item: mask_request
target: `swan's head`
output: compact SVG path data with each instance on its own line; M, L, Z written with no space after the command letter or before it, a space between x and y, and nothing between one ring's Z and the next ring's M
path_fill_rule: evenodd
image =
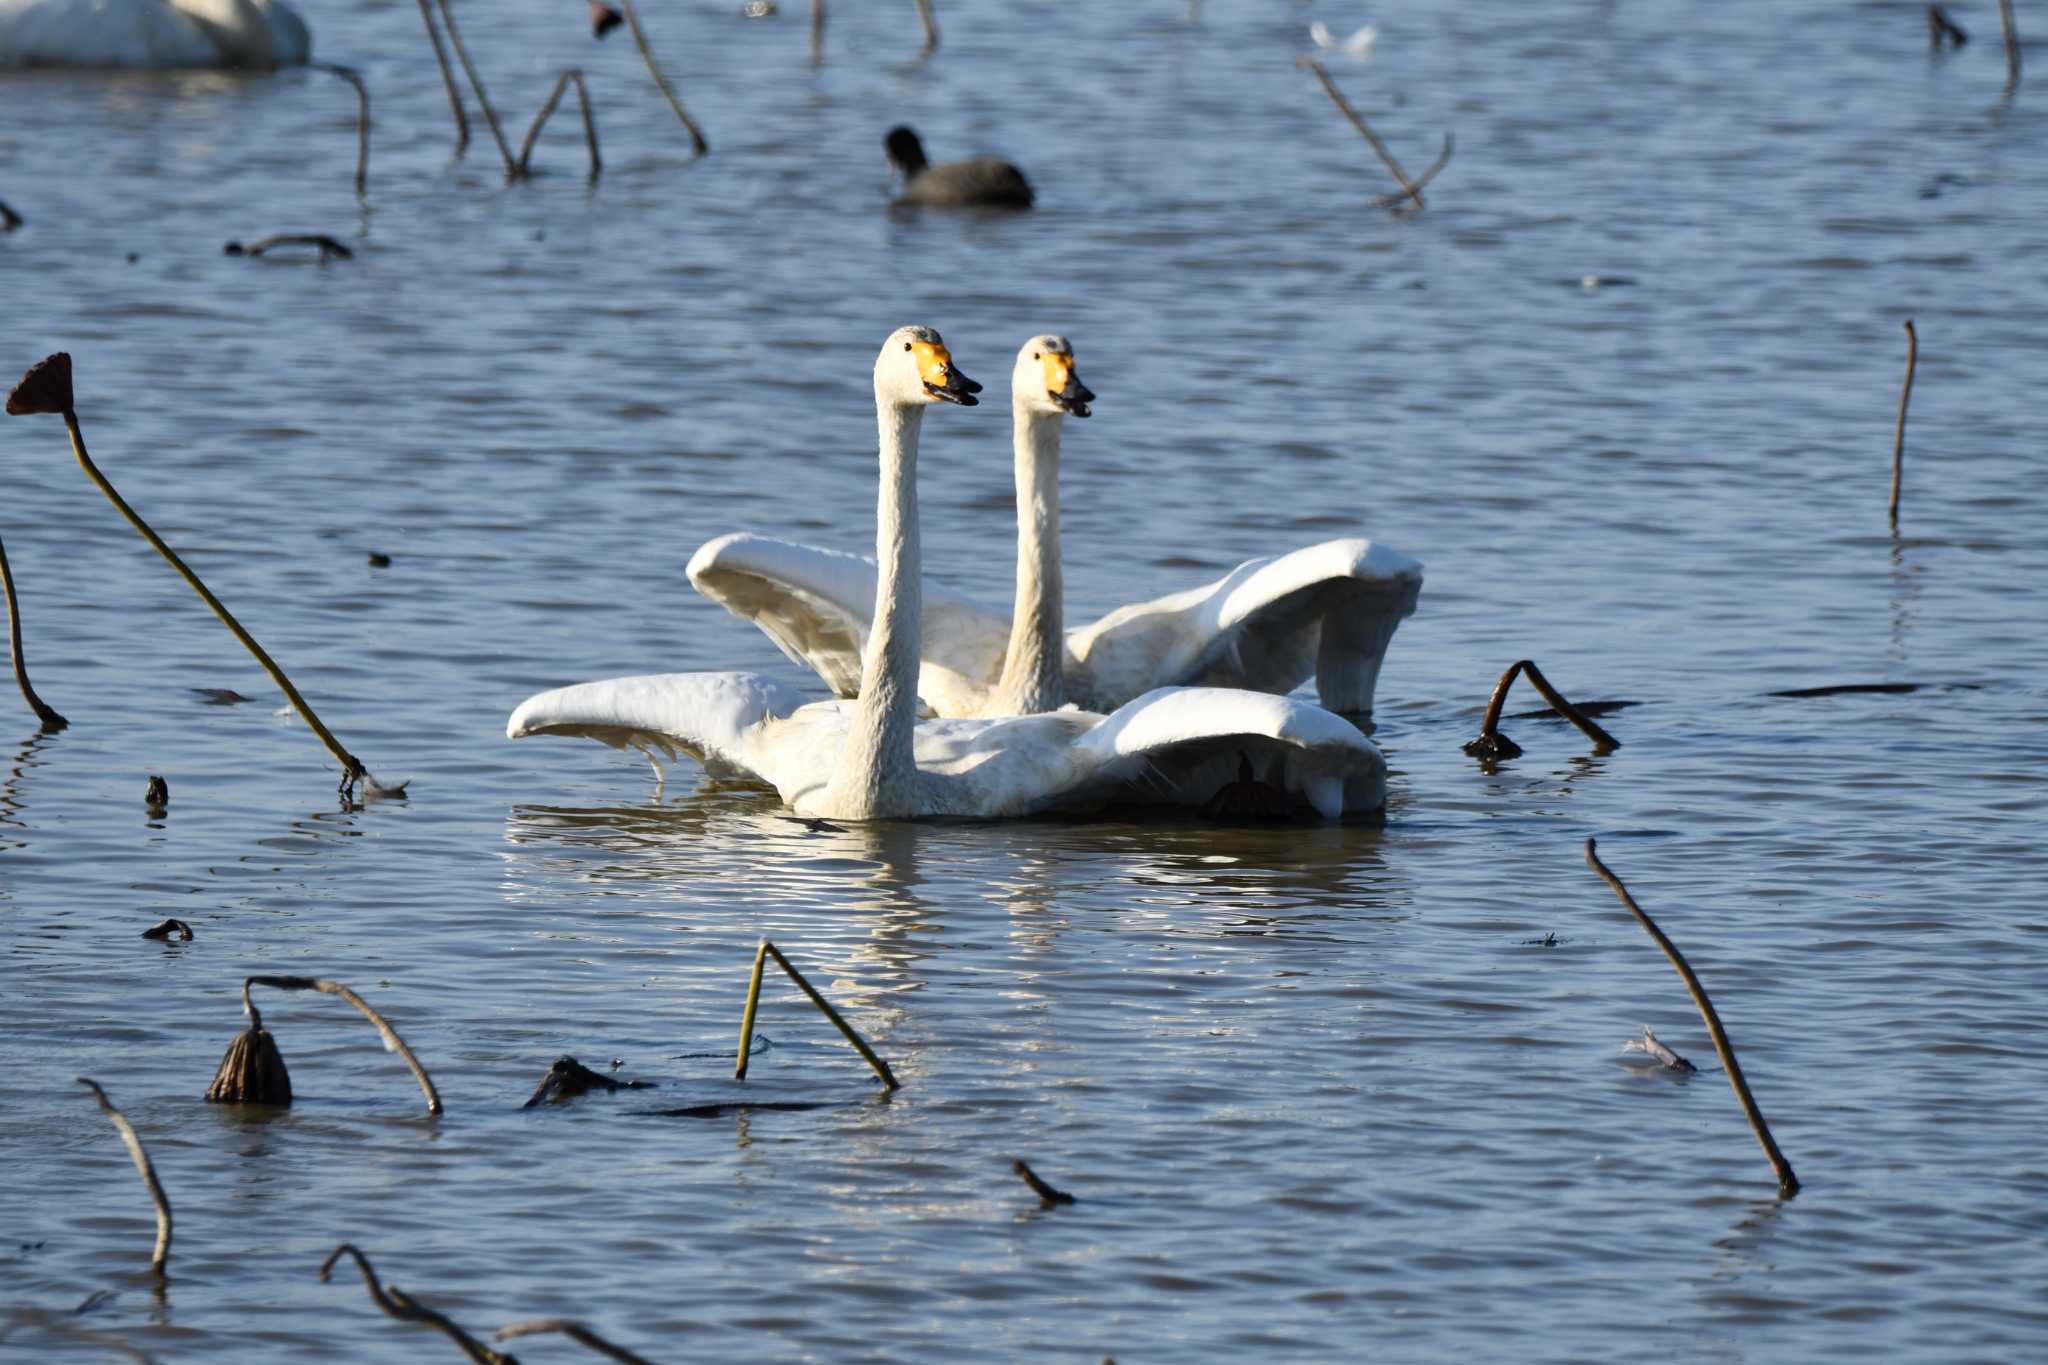
M983 387L959 372L939 334L929 327L910 326L897 329L885 342L874 367L877 398L909 407L945 401L965 406L979 405L975 396Z
M1097 397L1080 382L1072 346L1064 336L1045 334L1033 338L1020 349L1013 373L1013 401L1025 410L1052 415L1067 413L1084 418L1090 415L1090 406Z

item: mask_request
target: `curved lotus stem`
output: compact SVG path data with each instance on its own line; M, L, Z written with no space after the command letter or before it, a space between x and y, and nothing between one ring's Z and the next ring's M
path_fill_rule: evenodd
M889 1091L900 1087L889 1067L843 1017L808 981L771 942L763 938L758 947L743 1016L735 1079L745 1080L753 1026L757 1009L765 959L771 957L871 1066Z
M0 202L0 231L11 231L23 225L24 220L4 202Z
M1069 1205L1075 1203L1075 1195L1057 1189L1046 1182L1021 1158L1012 1161L1012 1170L1025 1182L1047 1207L1058 1205Z
M395 1052L409 1068L425 1094L430 1115L438 1115L443 1112L442 1104L431 1078L407 1045L387 1020L357 994L341 983L324 979L295 976L252 976L245 979L243 990L244 1005L254 1024L260 1028L260 1019L249 996L249 986L256 985L283 990L311 990L341 998L352 1005L376 1026L388 1050Z
M354 1259L363 1277L369 1295L381 1311L398 1320L426 1323L446 1333L476 1365L517 1365L516 1358L498 1352L478 1341L444 1315L419 1303L397 1286L380 1283L368 1258L351 1243L341 1243L320 1267L319 1278L324 1283L329 1282L332 1268L345 1253Z
M652 52L631 0L617 0L637 46L657 86L690 135L695 155L702 156L708 152L708 143L698 126L687 113L671 85L662 72Z
M1616 875L1597 858L1595 838L1586 839L1585 856L1591 868L1603 879L1666 955L1682 977L1709 1030L1714 1046L1755 1134L1778 1178L1781 1197L1791 1198L1801 1186L1791 1166L1778 1147L1749 1088L1719 1017L1699 980L1679 950L1640 907Z
M1511 664L1496 685L1483 719L1481 734L1463 746L1464 752L1482 758L1514 758L1523 751L1512 740L1498 732L1498 723L1511 686L1518 674L1526 674L1546 702L1569 720L1598 745L1609 750L1620 747L1620 742L1575 707L1546 680L1532 661L1524 659Z
M346 81L354 87L358 100L358 160L354 187L359 197L366 193L367 173L369 158L370 103L367 88L359 73L352 68L338 64L312 63L312 68L330 73Z
M45 730L56 731L68 727L67 719L40 699L30 683L26 669L21 633L20 619L13 579L4 549L4 544L0 544L0 585L4 585L5 602L9 628L12 665L16 680L24 698Z
M456 155L460 156L465 151L470 136L468 122L439 31L434 21L430 0L418 0L420 11L443 78L458 133Z
M517 162L517 173L521 178L530 175L530 159L540 132L558 105L566 86L573 82L578 94L590 157L590 180L595 181L601 173L602 165L593 108L583 74L579 69L571 68L562 72L553 90L537 114L522 145Z
M90 459L74 409L70 354L58 351L30 369L9 396L6 405L7 414L61 413L75 456L83 469L129 523L170 563L233 634L248 649L342 766L341 792L348 794L357 782L369 780L363 763L347 751L324 725L275 662L147 523L130 507Z
M916 0L916 5L925 36L925 41L921 55L928 56L938 48L940 39L931 0Z
M602 1355L632 1365L651 1365L645 1358L609 1342L577 1321L562 1319L520 1321L499 1329L494 1335L496 1339L502 1341L524 1336L558 1332Z
M478 99L487 123L501 153L508 176L515 174L515 163L494 111L462 41L449 0L438 0L442 21L446 25L450 44L454 49L473 91Z
M1425 176L1422 182L1411 180L1395 160L1391 152L1365 121L1350 105L1320 62L1311 57L1298 58L1297 65L1313 72L1331 99L1352 125L1367 141L1402 188L1403 194L1393 197L1392 204L1411 197L1416 209L1424 208L1424 203L1420 191L1429 176ZM1442 160L1448 160L1448 146Z
M1893 532L1897 530L1902 480L1903 440L1906 427L1908 407L1917 361L1917 334L1913 320L1904 321L1904 329L1908 339L1909 347L1896 424L1893 468L1889 504L1889 523Z
M151 1268L159 1277L163 1276L173 1234L173 1224L171 1208L151 1161L131 1123L110 1101L100 1085L92 1079L78 1077L77 1082L91 1089L100 1107L114 1125L147 1187L156 1212L157 1232Z

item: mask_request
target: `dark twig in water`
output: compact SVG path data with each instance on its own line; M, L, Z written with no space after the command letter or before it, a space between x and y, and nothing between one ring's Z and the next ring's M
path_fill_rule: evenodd
M778 816L775 818L787 822L802 825L809 833L841 833L846 831L843 827L823 818L794 816Z
M889 1067L846 1020L808 981L771 942L763 937L757 950L744 1009L741 1034L735 1071L735 1080L745 1080L765 962L770 956L871 1066L889 1091L899 1088L899 1084Z
M494 1334L496 1340L503 1341L525 1336L549 1333L560 1333L606 1357L632 1365L650 1365L645 1358L611 1343L579 1322L565 1319L550 1319L520 1322L505 1326Z
M26 702L45 731L60 731L68 726L68 720L41 700L31 685L26 668L19 612L14 582L4 548L4 543L0 543L0 587L4 587L5 604L10 635L10 650L14 676Z
M438 0L442 21L446 25L449 42L453 48L480 106L486 122L500 151L508 177L516 174L514 160L495 113L460 35L449 0Z
M1904 321L1904 329L1908 338L1909 350L1896 423L1894 456L1889 507L1889 522L1892 529L1897 531L1902 479L1903 445L1910 395L1917 364L1917 335L1914 323L1911 319Z
M925 37L921 55L928 56L938 49L940 40L939 33L931 0L916 0L916 5Z
M319 1277L323 1283L329 1282L332 1267L345 1253L353 1258L361 1271L368 1292L374 1303L386 1314L398 1320L425 1323L438 1329L451 1338L476 1365L517 1365L516 1358L496 1351L471 1336L446 1316L417 1302L396 1285L380 1283L367 1257L350 1243L341 1243L321 1266Z
M534 1108L544 1103L568 1100L594 1090L613 1092L623 1089L653 1088L651 1083L640 1081L620 1081L595 1072L584 1066L574 1057L565 1055L557 1059L532 1095L521 1108Z
M1028 1164L1020 1158L1012 1161L1012 1169L1032 1190L1040 1199L1045 1206L1068 1205L1075 1203L1075 1196L1051 1186L1036 1174Z
M91 1089L100 1107L114 1125L147 1187L156 1213L157 1231L151 1267L159 1277L163 1276L172 1240L173 1224L171 1207L152 1163L131 1123L110 1101L101 1086L93 1080L79 1076L78 1083Z
M624 21L618 10L600 0L589 0L589 10L594 38L601 39Z
M1416 205L1420 207L1419 191L1431 181L1447 165L1454 148L1454 136L1447 131L1444 138L1444 146L1438 158L1414 183L1412 188L1395 194L1381 197L1372 201L1370 206L1374 208L1395 208L1411 197L1415 197ZM1614 281L1621 284L1629 281Z
M1792 1197L1801 1187L1789 1162L1778 1147L1754 1099L1719 1018L1701 983L1679 950L1640 907L1619 879L1596 855L1596 840L1590 837L1585 842L1585 856L1590 867L1601 877L1667 956L1684 981L1709 1030L1714 1046L1754 1131L1777 1176L1781 1197Z
M174 918L166 918L157 924L140 932L143 938L157 940L168 940L175 936L182 941L192 941L196 935L187 922Z
M823 50L826 22L825 0L811 0L810 47L810 59L813 66L821 65L823 60Z
M1967 683L1929 684L1910 682L1886 682L1833 685L1775 691L1764 694L1770 697L1804 699L1856 694L1909 694L1931 687L1939 686L1973 691L1980 685Z
M442 75L458 134L456 153L458 157L464 153L470 136L468 120L440 33L433 16L430 0L418 0L421 15Z
M358 158L355 182L356 193L361 197L366 191L370 144L370 102L366 86L359 73L352 68L338 64L312 63L312 68L330 73L346 81L354 87L358 98Z
M590 158L590 179L594 181L601 175L602 166L593 108L583 73L576 68L563 71L551 93L537 114L522 145L517 162L517 174L522 178L530 175L530 159L540 132L556 108L566 87L573 81L578 95Z
M1624 1040L1622 1051L1638 1051L1648 1054L1667 1068L1688 1073L1697 1071L1696 1066L1687 1059L1677 1054L1657 1039L1650 1026L1644 1025L1642 1038Z
M11 231L23 225L24 220L4 202L0 202L0 230Z
M1419 183L1410 180L1393 157L1390 151L1359 114L1350 105L1320 62L1309 56L1298 59L1299 65L1313 72L1337 107L1368 142L1403 189L1403 193L1393 198L1394 205L1411 198L1417 210L1424 206ZM1449 146L1448 140L1443 159L1448 160Z
M1961 48L1968 40L1968 34L1951 20L1939 5L1930 4L1927 8L1927 22L1929 31L1930 51L1940 52L1945 40L1950 47Z
M243 990L245 1006L255 1018L248 992L252 984L283 990L310 990L341 998L361 1012L377 1029L387 1049L396 1053L411 1071L425 1095L430 1115L442 1114L442 1104L432 1080L411 1050L389 1022L350 988L332 980L295 976L253 976L246 979Z
M7 414L61 413L75 455L82 468L122 515L177 571L260 664L342 766L340 790L346 797L358 782L369 782L364 764L345 749L319 719L279 667L175 553L124 500L88 456L73 404L70 354L59 351L31 368L9 396L6 405Z
M1504 672L1491 697L1484 718L1480 735L1462 747L1467 754L1484 759L1504 759L1519 756L1522 749L1497 729L1501 713L1513 681L1520 674L1526 674L1533 685L1554 710L1568 719L1604 751L1620 747L1620 742L1572 704L1547 681L1532 661L1524 659L1514 663Z
M276 248L294 246L307 246L316 248L323 263L331 257L350 260L354 254L346 245L325 234L277 234L246 245L238 241L228 241L223 248L223 253L232 256L259 257Z
M2008 73L2005 93L2008 98L2020 82L2022 66L2019 40L2017 35L2012 0L1999 0L1999 6Z
M701 131L685 110L679 98L661 69L652 51L631 0L617 0L637 46L657 86L691 137L695 155L702 156L708 152L708 144Z

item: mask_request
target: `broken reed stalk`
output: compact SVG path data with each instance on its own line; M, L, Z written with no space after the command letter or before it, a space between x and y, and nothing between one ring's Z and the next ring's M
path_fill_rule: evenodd
M442 21L446 26L450 43L478 100L487 124L501 153L508 177L516 174L514 161L496 115L462 41L449 0L438 0Z
M1521 752L1519 746L1498 731L1500 716L1514 679L1524 672L1543 698L1552 708L1569 720L1597 745L1609 750L1621 747L1619 741L1575 707L1546 680L1532 660L1517 660L1503 673L1491 697L1484 717L1480 736L1463 746L1466 753L1482 757L1515 757Z
M1589 837L1585 844L1585 856L1589 864L1660 947L1682 977L1709 1030L1713 1044L1755 1134L1778 1178L1781 1197L1793 1197L1801 1187L1792 1167L1778 1147L1744 1077L1721 1021L1701 983L1680 951L1640 907L1617 876L1596 856L1596 839Z
M932 5L930 0L916 0L916 5L925 36L922 55L928 56L939 47L939 33Z
M343 1254L351 1256L357 1264L373 1302L389 1316L402 1321L421 1322L437 1328L452 1339L476 1365L517 1365L516 1358L496 1351L472 1337L450 1319L437 1311L420 1304L396 1285L381 1284L366 1256L351 1243L341 1243L320 1267L319 1278L324 1283L329 1282L332 1268Z
M10 653L15 678L25 700L45 731L60 731L68 726L67 719L40 699L32 687L26 669L19 611L14 583L4 548L4 543L0 543L0 586L4 586L5 603L10 635Z
M11 231L23 225L24 220L3 201L0 201L0 230Z
M1902 482L1903 440L1906 427L1909 400L1917 363L1917 335L1913 321L1905 320L1904 327L1910 345L1896 423L1894 456L1889 507L1889 522L1892 530L1896 533Z
M342 766L340 790L346 796L358 781L368 781L368 773L361 761L343 747L319 719L279 667L196 575L125 501L90 459L73 406L70 355L59 351L31 368L10 394L5 408L9 415L56 412L62 414L76 459L83 469L122 515L180 575L250 652L284 693L297 711Z
M1419 191L1433 180L1447 164L1454 149L1454 135L1447 131L1444 138L1444 145L1437 160L1420 176L1415 180L1412 188L1372 200L1370 206L1376 209L1396 207L1412 196L1417 196L1416 205L1420 208Z
M765 959L771 957L871 1066L888 1090L899 1089L899 1084L889 1067L843 1017L808 981L771 942L763 938L757 951L742 1021L742 1030L735 1073L735 1080L745 1080L754 1019L756 1015Z
M1412 198L1417 209L1424 207L1419 185L1408 178L1393 157L1390 151L1364 120L1350 105L1320 62L1310 57L1301 57L1298 64L1312 71L1337 107L1369 143L1403 189L1402 198Z
M250 986L257 985L283 990L311 990L340 998L353 1006L375 1025L387 1049L397 1054L409 1068L425 1094L430 1115L440 1115L443 1111L442 1104L431 1078L411 1050L389 1022L350 988L331 980L294 976L252 976L245 979L243 990L245 1009L255 1018L254 1008L248 994Z
M419 9L443 79L458 133L456 156L463 155L470 137L468 121L440 33L433 17L430 0L418 0Z
M565 88L573 81L579 98L590 158L590 178L594 181L599 177L602 167L593 108L583 73L578 69L571 68L563 71L551 93L537 114L522 145L517 164L517 174L522 178L530 176L530 159L540 132L557 107Z
M359 73L352 68L338 64L312 63L313 69L324 71L343 79L354 87L358 100L358 159L355 180L355 189L359 197L366 193L370 143L370 103L366 86Z
M1999 0L1999 6L2008 72L2008 78L2005 90L2008 95L2017 87L2021 78L2021 57L2014 16L2012 0Z
M164 1274L173 1235L173 1223L171 1207L152 1163L131 1123L110 1101L99 1083L89 1078L77 1077L78 1083L91 1089L100 1107L114 1125L147 1187L156 1212L157 1232L150 1268L161 1278Z
M579 1322L565 1319L550 1319L518 1322L499 1329L494 1335L495 1340L503 1341L525 1336L549 1333L560 1333L600 1354L629 1365L652 1365L645 1358L611 1343Z
M1051 1186L1046 1182L1021 1158L1012 1161L1012 1169L1032 1190L1046 1206L1069 1205L1075 1203L1075 1196Z
M685 110L679 98L657 63L631 0L617 0L635 42L657 86L691 137L695 155L702 157L708 152L708 144L701 131Z
M811 0L810 49L812 66L822 65L824 40L826 21L825 0Z

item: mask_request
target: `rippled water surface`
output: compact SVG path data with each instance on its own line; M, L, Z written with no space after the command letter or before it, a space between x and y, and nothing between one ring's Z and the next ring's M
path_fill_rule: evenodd
M314 1271L340 1240L471 1329L572 1315L655 1360L1396 1358L2018 1359L2047 1345L2042 999L2048 998L2042 367L2048 352L2048 85L2005 100L1994 8L1954 9L1976 41L1930 59L1920 8L1563 4L1349 11L1318 3L939 4L944 46L923 64L912 5L833 5L823 66L808 65L806 6L748 22L736 0L644 1L643 19L714 148L697 162L622 34L594 47L574 4L464 6L467 36L513 142L563 65L589 72L606 164L593 186L566 117L542 137L533 181L507 186L483 126L459 161L416 7L393 0L308 0L321 56L362 69L378 115L367 199L352 193L352 95L330 76L0 77L0 194L27 222L0 238L6 372L68 349L95 459L283 663L329 725L411 798L340 810L332 764L249 660L78 472L53 417L7 419L1 521L37 688L74 723L51 736L0 695L0 1344L36 1359L429 1359L453 1350ZM1395 776L1386 825L1230 829L1178 820L890 825L811 834L762 793L569 740L505 741L506 713L539 688L627 672L744 667L812 687L761 635L688 590L682 564L704 539L744 527L861 551L873 535L873 348L905 321L940 327L964 369L999 391L1018 343L1047 327L1072 335L1098 412L1066 434L1068 619L1201 581L1252 555L1362 532L1423 558L1429 582L1387 659L1376 722ZM922 464L927 573L1000 602L1011 579L1008 419L1002 403L932 415ZM268 994L300 1102L261 1120L203 1103L250 972L336 977L391 1014L444 1092L440 1120L340 1001ZM912 121L938 157L998 151L1034 177L1041 207L1017 218L890 213L878 139ZM1678 978L1581 859L1588 834L1701 972L1805 1190L1782 1202ZM1571 696L1630 699L1604 757L1555 720L1509 721L1527 755L1488 771L1459 752L1500 669L1526 655ZM1381 25L1373 58L1330 70L1412 173L1457 144L1417 216L1372 209L1389 178L1296 60L1314 18ZM905 1082L890 1098L790 986L770 982L750 1080L729 1079L748 961L767 933L844 1006ZM179 1216L169 1282L153 1285L143 1191L77 1075L101 1080L147 1140ZM660 1086L533 1112L518 1107L560 1053ZM1908 317L1921 335L1899 535L1884 514ZM288 230L336 235L353 261L231 259L220 245ZM1706 1069L1689 1079L1625 1064L1617 1045L1645 1024ZM1020 1155L1080 1202L1044 1211L1007 1168ZM1772 699L1781 688L1926 683L1920 691ZM195 926L190 944L138 936L165 914ZM573 1355L559 1337L518 1343L526 1360ZM144 810L147 776L169 778L169 813Z

